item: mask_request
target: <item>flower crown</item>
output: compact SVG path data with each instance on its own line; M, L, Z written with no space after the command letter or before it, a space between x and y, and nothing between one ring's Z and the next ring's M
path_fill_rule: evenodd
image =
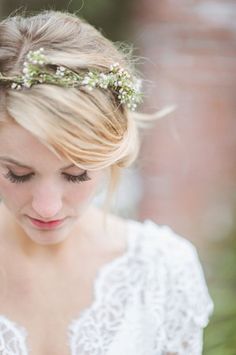
M121 104L126 104L128 108L134 111L139 103L141 102L142 96L140 91L141 85L141 80L133 77L117 63L112 64L109 71L105 73L94 70L87 71L86 73L79 74L63 66L57 66L56 72L53 74L46 70L46 64L54 64L47 60L46 56L43 54L44 48L40 48L39 50L33 51L29 51L27 55L27 61L24 62L23 75L19 75L14 77L4 77L0 71L0 84L10 84L10 88L20 90L24 87L29 89L32 85L44 83L57 85L65 87L73 87L84 86L91 90L92 90L96 87L104 89L111 89L117 96Z

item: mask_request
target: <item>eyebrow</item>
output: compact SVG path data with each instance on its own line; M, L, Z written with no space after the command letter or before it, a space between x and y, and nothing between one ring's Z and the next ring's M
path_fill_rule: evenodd
M19 162L12 158L4 156L0 156L0 160L1 160L12 163L20 167L29 169L33 169L33 168L24 164ZM75 166L75 164L71 164L69 165L68 165L60 169L60 170L64 170Z

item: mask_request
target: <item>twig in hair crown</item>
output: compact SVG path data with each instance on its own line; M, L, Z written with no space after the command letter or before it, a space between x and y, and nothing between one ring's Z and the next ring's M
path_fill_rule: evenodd
M56 65L56 72L54 73L47 70L47 65L54 64L49 61L43 52L44 52L44 47L34 51L29 51L27 54L27 61L24 62L23 74L13 77L4 76L0 71L0 84L7 85L12 89L20 90L24 88L29 88L33 85L38 84L49 84L58 85L64 87L76 87L83 86L91 90L95 88L108 89L112 90L117 96L121 104L125 104L130 109L134 111L139 103L142 101L141 84L141 80L133 76L126 70L120 67L119 63L113 63L108 72L101 72L96 69L79 74L63 66Z

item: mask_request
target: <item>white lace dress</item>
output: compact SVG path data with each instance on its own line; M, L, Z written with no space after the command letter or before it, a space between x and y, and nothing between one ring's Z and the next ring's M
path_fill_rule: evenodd
M91 306L76 315L68 326L68 347L71 355L197 355L202 354L203 340L203 329L208 323L209 318L213 311L213 303L208 291L203 272L196 250L192 243L175 233L169 227L164 225L160 226L147 219L144 223L129 220L128 237L128 244L126 252L121 256L106 264L98 271L94 286L94 300ZM25 328L1 314L0 319L0 355L33 355L31 351L27 346L27 339L30 335Z

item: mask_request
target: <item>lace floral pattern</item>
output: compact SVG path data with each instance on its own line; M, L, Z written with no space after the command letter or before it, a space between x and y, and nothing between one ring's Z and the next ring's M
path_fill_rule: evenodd
M208 323L209 318L213 311L213 304L206 285L204 275L195 247L190 242L174 233L168 226L159 226L147 219L143 224L135 221L129 221L129 241L126 253L105 265L100 270L94 283L94 302L77 317L72 320L68 327L68 342L72 355L190 355L202 355L202 343L203 329ZM3 316L0 316L0 355L28 355L25 344L26 330L18 326Z
M150 221L146 222L147 230L146 235L150 236L153 232L153 240L158 249L158 253L162 256L162 260L161 264L164 269L161 283L165 292L163 303L159 304L164 310L164 314L162 326L165 330L165 336L162 352L153 352L153 354L160 354L195 355L202 354L203 342L203 328L207 326L210 316L213 312L213 303L208 291L203 271L196 249L193 244L175 233L167 226L159 227L161 241L155 238L155 231L157 227ZM154 294L155 288L159 289L154 279L153 284L154 291L150 293L150 304L152 305L151 299L155 299ZM153 310L153 314L158 315L157 311ZM158 274L158 269L155 270Z
M25 339L27 334L24 328L17 325L3 316L0 316L0 355L27 355L27 351L25 347Z

